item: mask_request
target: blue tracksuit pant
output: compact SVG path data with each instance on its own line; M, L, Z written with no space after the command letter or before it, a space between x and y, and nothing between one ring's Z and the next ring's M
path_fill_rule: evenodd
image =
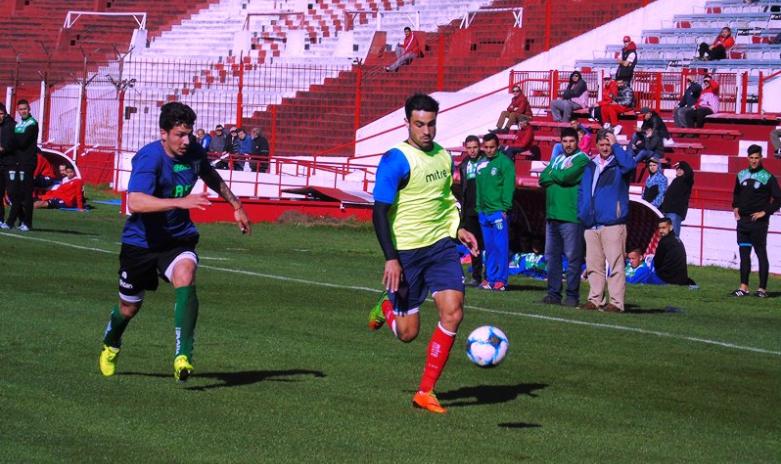
M502 212L485 213L479 212L478 214L486 253L484 265L486 274L486 280L492 285L499 281L505 285L508 285L509 267L509 238L508 221Z

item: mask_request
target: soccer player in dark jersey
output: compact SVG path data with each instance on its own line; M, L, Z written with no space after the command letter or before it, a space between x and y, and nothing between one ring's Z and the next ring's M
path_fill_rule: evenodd
M446 412L432 392L447 361L460 323L463 317L464 279L456 244L456 238L469 247L474 256L478 253L477 242L473 234L460 227L456 200L451 191L452 177L452 159L447 151L434 142L439 104L428 95L416 94L409 98L404 105L409 139L398 144L383 155L377 169L374 193L373 224L386 260L382 281L387 291L369 314L369 328L377 331L385 322L396 337L404 342L411 342L418 335L420 324L418 311L431 290L440 318L429 343L427 358L419 388L412 401L414 406L436 413Z
M174 375L177 381L185 381L193 371L192 360L193 340L199 305L195 285L198 257L195 250L199 235L189 215L189 209L205 209L211 204L204 192L193 193L192 189L199 178L234 208L234 217L242 233L251 233L251 226L240 202L207 160L206 152L191 136L196 116L191 108L179 102L163 104L159 121L161 139L142 147L132 159L132 169L127 190L128 208L132 214L127 220L122 234L119 272L119 304L113 308L103 339L104 346L99 359L100 372L106 377L114 375L122 336L128 324L141 308L146 290L156 290L159 277L174 286L176 298L174 310L176 345L174 360Z

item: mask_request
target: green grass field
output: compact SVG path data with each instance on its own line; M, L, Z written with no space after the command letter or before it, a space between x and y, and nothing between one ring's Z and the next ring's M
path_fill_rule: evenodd
M145 307L127 331L116 377L105 379L98 372L97 361L103 329L116 298L118 240L123 220L112 206L101 205L89 213L37 211L34 233L0 233L0 463L55 462L328 462L451 463L484 462L608 463L647 462L769 463L781 461L781 310L778 277L769 283L777 298L734 300L724 296L736 286L737 271L695 267L690 273L702 288L629 288L630 313L617 315L542 306L543 282L513 278L510 292L501 294L468 290L465 321L437 393L450 412L442 417L413 409L409 402L421 374L429 334L436 321L433 303L422 308L422 336L408 346L393 339L388 330L370 334L366 327L367 310L377 298L383 260L369 227L313 227L259 224L251 237L243 237L232 224L202 225L198 284L201 308L196 341L195 374L186 385L175 384L172 374L173 332L173 291L167 287L147 296ZM471 365L464 354L465 334L482 324L496 324L506 332L511 342L509 357L497 368L481 369Z

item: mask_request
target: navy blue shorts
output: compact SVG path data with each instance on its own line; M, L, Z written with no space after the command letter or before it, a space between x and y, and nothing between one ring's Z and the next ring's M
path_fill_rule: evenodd
M427 297L429 292L433 293L446 290L456 290L464 293L464 277L457 248L456 241L450 238L445 238L429 246L416 249L399 251L399 257L402 268L402 279L397 292L388 294L394 308L394 312L401 314L412 314L416 313Z

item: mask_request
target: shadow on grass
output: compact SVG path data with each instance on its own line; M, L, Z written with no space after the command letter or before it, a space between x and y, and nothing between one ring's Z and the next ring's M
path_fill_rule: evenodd
M543 426L540 424L533 423L515 422L507 422L498 424L498 427L509 429L523 429L536 428L540 428Z
M78 231L74 230L59 229L39 228L36 227L33 231L37 232L54 233L71 235L92 236L96 236L99 234Z
M507 291L530 291L545 292L547 291L545 287L540 286L526 285L511 284L507 286Z
M191 379L207 378L220 381L217 383L201 386L187 386L186 390L203 391L220 388L234 387L248 385L265 381L282 382L298 382L297 376L311 375L316 378L323 378L327 375L321 371L302 369L289 369L285 370L263 370L228 372L223 372L195 373ZM171 374L128 372L117 375L142 376L161 378L172 378Z
M679 307L667 306L664 308L640 308L639 306L631 304L626 304L624 313L645 315L658 314L680 314L685 313L683 309Z
M464 387L446 392L438 393L437 397L443 402L443 406L450 407L459 407L502 403L511 401L516 399L523 394L532 397L536 397L535 391L547 388L547 384L522 384L512 385L482 385L471 387Z

